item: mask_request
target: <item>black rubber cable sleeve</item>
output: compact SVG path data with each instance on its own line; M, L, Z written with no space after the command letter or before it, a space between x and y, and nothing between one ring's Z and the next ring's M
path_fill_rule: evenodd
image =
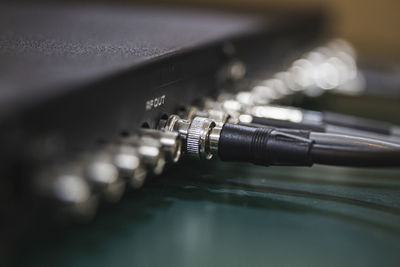
M375 151L361 150L358 148L353 147L333 146L328 145L314 144L312 147L310 152L313 162L319 164L339 166L366 167L400 167L400 150L387 150Z
M263 127L259 128L226 123L222 129L219 140L218 153L221 160L226 161L231 161L250 162L259 165L269 166L272 165L299 166L311 166L312 162L310 154L310 150L313 143L310 139L278 131L277 130Z
M392 124L380 121L373 120L354 116L341 114L332 112L323 112L323 122L326 124L330 124L340 126L347 127L364 131L387 135L391 135Z

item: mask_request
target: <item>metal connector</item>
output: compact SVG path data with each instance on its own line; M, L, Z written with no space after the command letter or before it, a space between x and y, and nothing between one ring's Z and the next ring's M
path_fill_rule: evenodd
M173 114L169 119L165 127L166 130L175 131L179 134L180 138L184 141L184 150L188 156L196 158L207 159L211 159L218 149L218 145L219 135L222 129L223 123L219 122L219 123L211 119L197 116L190 120L184 120Z
M186 151L190 156L208 159L211 159L213 155L209 148L209 135L212 129L216 126L215 122L209 119L201 117L195 117L191 122L187 133L186 146Z
M147 167L153 174L157 175L161 174L164 168L166 162L165 160L165 156L164 152L161 147L160 141L149 137L143 137L140 139L141 143L139 147L138 146L138 151L140 156L143 161L143 162Z
M249 108L248 112L249 115L257 117L273 119L278 120L290 121L295 123L299 123L302 122L303 118L303 111L297 108L272 105L264 105L262 106L256 106Z
M228 121L231 116L230 115L230 114L221 107L218 105L216 105L220 103L218 103L214 101L215 105L209 106L211 107L206 107L202 110L196 109L198 108L192 107L190 110L188 119L190 120L196 117L202 117L207 118L214 121L217 124L222 124ZM211 101L208 101L208 104L211 105Z
M181 155L182 145L181 138L180 140L179 135L177 132L169 131L165 131L149 129L142 129L142 133L141 131L142 136L152 138L158 140L166 156L166 160L168 161L175 162L179 161Z
M89 182L93 185L95 191L96 191L108 202L116 202L120 200L124 192L125 188L125 180L120 177L118 169L111 161L109 157L104 157L100 158L97 158L90 163L87 167L85 171L85 176Z
M145 180L147 174L147 170L142 161L141 160L139 153L136 147L125 145L121 145L113 156L113 161L115 165L118 169L121 177L128 179L130 186L135 189L141 187Z
M97 210L98 204L98 196L93 192L89 182L84 178L83 170L79 165L73 164L68 164L65 166L53 166L49 167L44 171L37 173L33 186L36 193L45 199L50 199L49 204L54 205L60 208L60 215L66 215L77 221L88 221L93 217Z
M135 152L140 160L146 167L146 168L150 173L159 174L161 173L164 167L165 163L165 155L161 145L160 140L153 138L149 136L141 136L140 138L136 137L128 137L123 140L123 145L131 147L135 149Z

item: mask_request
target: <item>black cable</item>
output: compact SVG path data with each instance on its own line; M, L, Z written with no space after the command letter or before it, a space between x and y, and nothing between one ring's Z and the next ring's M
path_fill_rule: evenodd
M318 144L314 144L311 149L310 154L314 163L322 164L327 165L342 166L365 167L400 167L400 151L396 150L387 150L377 151L367 150L363 150L359 148L338 146L322 145Z
M306 125L309 124L313 125L313 124L321 126L331 125L348 128L356 130L361 131L382 135L393 136L391 135L398 136L398 127L395 125L390 123L361 117L338 113L325 111L321 112L308 110L302 110L303 118L301 122Z
M225 161L244 161L266 166L275 165L306 166L310 166L314 163L331 165L352 166L377 167L400 167L400 145L385 142L381 142L377 140L347 136L340 136L331 143L319 140L314 140L297 135L283 132L272 128L260 127L253 127L226 123L223 127L220 134L218 148L218 153L220 158Z
M391 130L393 126L392 124L385 122L368 119L354 116L331 112L322 112L323 120L324 124L330 124L343 127L352 128L363 131L375 133L385 135L392 135Z
M261 126L262 125L269 127L282 128L304 130L309 130L314 132L329 133L337 133L341 134L354 135L362 137L371 138L384 141L393 142L400 144L400 137L395 135L383 134L383 128L381 133L376 133L379 131L367 131L365 126L365 129L360 130L355 127L351 128L350 125L346 124L348 126L336 126L334 125L321 123L320 125L310 123L302 122L294 122L282 120L270 119L257 117L253 117L252 124ZM372 129L372 125L371 127L368 129Z
M373 150L376 149L382 149L386 148L393 149L400 149L400 144L386 140L388 141L366 137L355 136L351 135L345 134L323 133L300 129L296 129L276 128L273 126L265 125L250 123L240 123L238 124L250 127L263 128L261 127L277 130L277 131L302 137L311 139L316 143L320 144L342 146L349 146L356 147Z
M363 137L347 135L339 134L326 133L310 132L309 138L313 140L318 144L330 145L335 146L355 147L362 148L371 150L394 149L400 149L400 144L394 143L392 142Z
M264 114L266 117L261 117L253 116L252 123L268 125L273 125L282 128L286 128L307 129L319 132L327 132L331 129L337 129L341 128L346 130L346 134L352 131L350 130L367 133L370 135L392 136L400 139L400 127L390 123L349 115L325 111L323 112L299 109L297 109L290 107L275 107L271 106L270 108L275 108L287 110L288 115L294 109L301 114L301 120L295 122L290 120L289 118L285 119L278 119L271 117L270 118L268 113ZM270 113L275 112L271 110Z

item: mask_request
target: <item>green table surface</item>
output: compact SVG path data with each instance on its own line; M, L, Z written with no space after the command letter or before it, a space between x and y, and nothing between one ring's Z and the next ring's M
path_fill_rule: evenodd
M143 189L127 194L119 204L103 209L92 223L85 225L76 225L30 250L21 260L21 265L32 266L229 266L400 266L400 170L382 170L343 168L315 166L310 168L268 167L212 161L208 162L185 162L147 183Z
M76 267L129 266L350 266L400 266L400 169L364 169L315 166L310 168L290 167L263 167L247 164L225 163L214 160L208 162L186 161L171 168L164 174L149 181L142 189L126 194L119 204L103 207L93 222L83 225L74 225L34 246L19 257L20 266L72 266ZM333 96L325 96L315 100L305 102L312 108L334 110L361 115L369 111L368 117L388 119L400 123L400 107L398 99L385 99Z

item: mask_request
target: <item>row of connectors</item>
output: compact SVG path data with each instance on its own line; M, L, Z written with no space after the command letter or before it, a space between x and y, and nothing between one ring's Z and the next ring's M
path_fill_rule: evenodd
M294 61L292 65L285 71L276 73L273 77L265 80L255 82L249 90L241 91L234 93L224 92L219 95L216 100L212 99L206 100L204 107L200 110L194 107L189 113L189 119L198 116L209 118L215 121L235 123L251 123L254 117L288 121L296 123L304 122L303 120L312 121L319 118L308 112L306 119L302 110L291 107L278 105L283 99L287 103L299 93L311 96L317 96L327 91L332 90L339 91L346 94L354 94L361 93L364 89L364 84L362 75L358 70L356 63L356 55L352 46L345 41L336 39L329 42L325 46L318 47L305 54L299 59Z
M183 119L176 115L172 115L165 121L161 121L160 129L142 129L139 135L122 138L121 142L117 144L107 144L93 153L79 156L73 162L47 166L45 171L37 173L34 185L35 191L44 199L56 206L56 210L63 216L67 216L79 221L86 221L91 219L95 214L101 202L115 203L119 201L127 189L139 189L149 177L161 174L167 163L177 163L183 154L190 157L210 159L217 152L219 135L223 121L216 121L192 114Z
M233 124L242 123L253 123L253 118L261 118L285 121L296 123L319 123L319 116L314 112L306 111L292 107L275 105L282 100L299 93L316 96L328 90L334 90L352 94L361 92L363 88L363 80L356 65L356 57L353 47L343 40L334 40L305 54L297 60L285 71L277 73L271 78L262 81L258 81L248 90L235 93L221 93L216 100L210 99L205 101L203 108L192 107L189 111L186 119L182 119L177 116L171 116L166 125L167 130L178 132L184 143L184 149L187 155L208 159L212 157L217 151L218 139L223 125L228 122ZM241 64L241 70L245 69L245 65Z
M359 94L364 90L365 82L361 72L359 72L356 62L356 54L354 49L350 44L343 40L335 39L306 53L296 60L285 70L278 72L267 79L257 81L247 90L233 94L228 92L219 96L218 101L234 100L243 105L263 105L281 101L284 98L288 98L299 93L311 96L318 96L327 91L336 91L346 94Z
M176 132L148 129L143 129L139 136L123 138L119 144L109 144L90 155L83 155L71 163L46 168L46 171L38 173L34 183L35 190L38 194L56 205L58 211L79 220L87 220L93 217L100 202L118 202L128 188L137 189L143 185L147 177L160 174L164 169L166 163L178 161L181 155L181 140Z
M148 176L161 174L166 163L174 163L178 161L182 154L197 158L210 159L217 152L220 133L224 123L251 123L253 117L261 117L298 122L302 122L303 114L301 110L289 107L275 106L270 104L295 93L300 92L309 93L324 90L349 88L355 92L362 87L355 81L360 78L355 65L354 51L347 43L335 40L304 55L302 59L297 60L287 71L276 74L273 78L259 82L248 91L242 91L235 94L222 93L216 100L211 99L206 100L202 108L191 107L184 119L176 115L171 115L166 121L162 121L159 130L143 129L139 136L129 137L124 138L119 144L106 145L92 155L84 155L75 162L60 167L56 166L37 176L35 187L37 192L42 196L52 199L56 199L62 210L78 219L89 219L94 215L101 200L108 202L115 202L120 199L128 187L135 189L140 188ZM239 63L241 77L244 73L244 65Z

